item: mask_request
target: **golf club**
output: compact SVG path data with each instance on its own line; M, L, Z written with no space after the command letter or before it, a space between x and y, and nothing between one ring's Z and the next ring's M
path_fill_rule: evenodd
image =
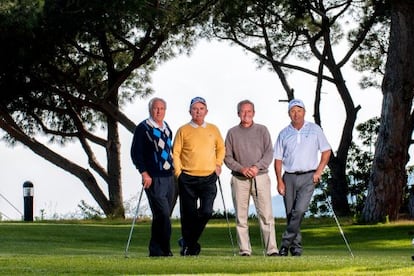
M236 256L234 242L233 243L233 238L231 232L229 220L227 211L224 198L223 193L221 182L219 176L218 178L218 182L221 195L223 204L224 211L227 224L228 228L229 236L231 241L233 252L233 256Z
M259 210L256 209L257 217L259 225L259 229L261 240L262 245L263 249L263 256L266 256L266 252L267 248L269 242L270 234L268 235L268 239L266 243L265 245L265 243L263 235L261 226L261 222L260 218L261 214L260 214ZM258 202L258 194L256 178L253 178L252 180L254 185L255 191L256 202Z
M349 244L346 238L341 226L337 217L334 211L329 198L328 197L326 192L324 190L324 192L328 206L333 215L337 225L339 229L345 243L353 259L354 257L354 256L351 249Z
M139 208L141 201L144 189L144 187L143 185L140 193L139 198L136 209L134 217L132 223L130 231L129 236L126 247L125 252L125 258L128 258L128 252L131 240L134 227L138 215L139 209Z

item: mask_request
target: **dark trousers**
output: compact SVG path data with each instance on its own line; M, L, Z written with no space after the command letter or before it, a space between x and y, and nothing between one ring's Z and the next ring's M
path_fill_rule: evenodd
M314 191L313 176L313 172L301 175L284 174L283 178L286 185L286 192L284 198L284 202L286 210L287 222L287 227L282 236L282 246L288 248L290 247L293 252L302 253L302 237L300 229L304 215L308 208Z
M192 249L197 247L198 241L205 227L212 215L213 211L213 206L217 191L216 181L218 176L214 173L208 176L203 177L195 176L190 176L182 172L178 179L180 200L181 226L182 235L185 244L188 248Z
M168 256L171 254L170 241L172 231L170 217L175 186L173 176L168 177L152 177L152 184L149 188L145 190L152 213L151 239L149 245L149 256Z

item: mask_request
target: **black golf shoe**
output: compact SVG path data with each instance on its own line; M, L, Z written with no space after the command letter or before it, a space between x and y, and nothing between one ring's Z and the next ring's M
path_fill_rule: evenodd
M183 248L180 252L181 256L197 256L199 255L201 250L201 246L197 243L195 247L191 248L187 246Z
M279 256L288 256L288 248L283 246L282 246L279 251Z
M301 249L296 248L292 247L291 246L290 251L291 255L297 257L301 256L302 254L302 253Z
M178 243L181 249L180 251L180 255L183 256L195 256L199 255L200 251L201 251L201 247L199 243L196 243L194 247L190 247L186 245L183 238L178 239Z

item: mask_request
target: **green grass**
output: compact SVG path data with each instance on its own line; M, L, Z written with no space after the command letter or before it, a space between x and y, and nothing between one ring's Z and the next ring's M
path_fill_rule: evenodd
M351 221L340 221L355 258L352 258L333 219L305 219L303 226L304 252L303 257L264 257L256 219L251 221L251 237L253 249L253 256L249 257L234 256L225 220L211 220L200 241L203 248L199 257L180 257L177 241L180 236L180 221L174 221L172 243L174 258L147 258L147 246L150 230L150 221L141 221L136 224L127 259L125 256L125 249L132 221L109 221L87 222L83 221L63 222L56 221L27 223L19 222L0 222L0 275L111 275L166 274L210 274L221 275L225 274L288 275L414 275L414 262L410 259L414 252L414 248L411 244L412 237L407 232L414 230L414 222L408 221L388 224L368 225L352 225ZM276 221L277 236L279 241L286 222L282 219ZM230 223L234 241L236 239L234 223Z

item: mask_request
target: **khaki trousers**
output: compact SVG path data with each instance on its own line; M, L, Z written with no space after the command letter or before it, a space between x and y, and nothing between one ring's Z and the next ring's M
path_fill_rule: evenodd
M246 254L250 255L252 252L249 234L248 217L248 211L250 199L250 196L252 196L255 206L258 218L263 241L264 248L267 255L278 252L275 234L274 218L272 213L271 194L271 182L268 174L260 174L255 179L251 179L244 177L232 176L231 180L232 194L236 215L236 225L237 237L239 248L239 255Z

